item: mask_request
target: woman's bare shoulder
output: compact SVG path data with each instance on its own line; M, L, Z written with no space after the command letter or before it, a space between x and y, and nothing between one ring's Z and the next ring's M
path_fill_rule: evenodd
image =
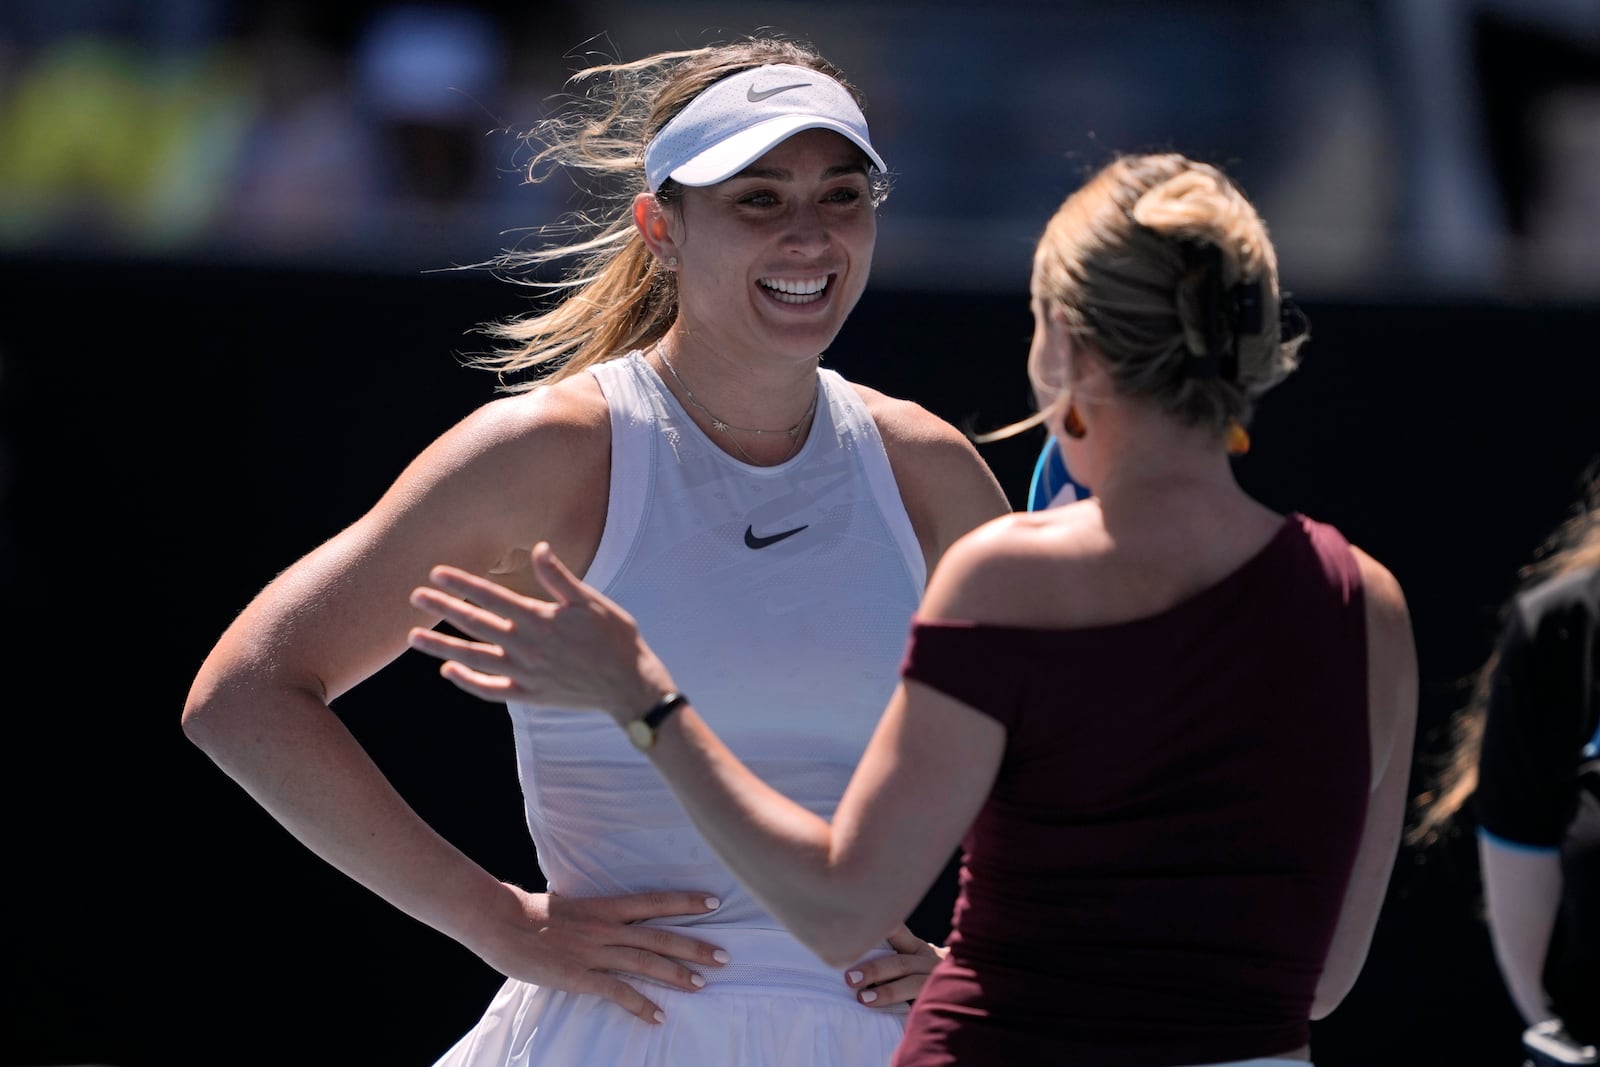
M435 438L407 467L381 503L381 512L396 517L411 515L414 525L432 531L436 525L474 532L478 541L487 541L472 555L558 536L593 496L593 485L606 483L610 459L609 420L604 398L590 376L582 376L483 403Z
M887 446L929 444L948 444L970 447L970 439L951 422L914 400L895 396L856 382L847 382L868 410Z
M1352 544L1351 550L1358 567L1365 599L1368 606L1369 622L1374 622L1383 628L1389 636L1397 636L1402 631L1409 641L1411 624L1407 602L1399 581L1389 569L1364 550Z
M930 568L934 568L955 541L989 519L1010 511L1003 488L973 442L959 428L914 401L899 399L871 388L851 383L876 425L907 511L921 543Z
M978 526L953 544L931 579L923 611L951 618L1031 625L1070 625L1072 618L1061 613L1068 604L1058 593L1061 588L1080 581L1099 553L1103 530L1092 502L1086 501L1042 512L1017 512L998 516Z
M569 434L584 436L609 426L609 414L606 402L597 382L590 375L576 375L562 381L487 401L467 414L450 432L486 443L514 443L533 437L544 439Z

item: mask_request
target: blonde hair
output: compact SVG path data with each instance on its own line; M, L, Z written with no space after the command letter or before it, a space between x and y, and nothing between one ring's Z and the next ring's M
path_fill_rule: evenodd
M1432 845L1445 837L1457 814L1477 788L1479 759L1489 698L1499 656L1493 650L1475 674L1467 703L1450 719L1448 737L1450 745L1443 758L1435 764L1434 784L1414 800L1414 822L1405 836L1408 844ZM1577 570L1600 568L1600 460L1593 462L1585 475L1585 487L1573 514L1556 528L1519 572L1516 589L1500 608L1499 621L1504 625L1520 594L1557 576Z
M602 63L577 71L567 85L589 87L568 97L568 110L540 123L523 137L535 150L523 173L528 181L538 182L558 173L571 177L593 199L594 207L577 210L533 232L548 237L572 235L571 243L505 252L486 264L506 280L535 289L542 298L533 311L480 325L477 331L500 342L491 352L468 358L468 365L496 372L502 392L522 392L569 377L587 367L655 342L674 323L677 313L676 276L658 265L631 221L634 196L647 190L643 158L648 142L678 112L713 83L744 70L776 62L818 69L842 84L861 102L859 93L834 66L807 44L774 37L751 37L733 43L659 53L631 62ZM669 179L656 194L664 206L673 206L682 190ZM875 177L875 203L887 193L886 177ZM554 281L547 276L555 263L572 261ZM530 380L511 380L530 371Z
M1035 246L1031 293L1046 315L1059 315L1073 335L1099 354L1121 394L1149 398L1186 423L1214 426L1219 432L1232 421L1247 425L1256 399L1295 369L1306 332L1283 336L1279 327L1282 304L1276 255L1264 222L1242 191L1219 169L1176 153L1119 155L1062 202ZM1259 328L1247 333L1238 314L1220 315L1221 337L1208 338L1208 284L1235 295L1252 282L1259 287ZM1225 352L1238 354L1234 374L1196 374L1201 357L1217 359L1217 342ZM984 436L985 441L1012 435L1043 421L1044 412Z

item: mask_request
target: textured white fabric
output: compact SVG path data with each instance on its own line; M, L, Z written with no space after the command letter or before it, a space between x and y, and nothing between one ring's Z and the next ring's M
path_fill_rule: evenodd
M638 352L593 368L611 407L613 449L608 515L602 541L585 579L628 608L698 710L757 774L812 810L830 816L897 680L897 669L925 578L924 563L875 426L851 386L834 372L823 369L815 424L797 456L777 467L753 467L724 454L699 430ZM904 1016L858 1005L840 974L794 940L739 884L706 844L654 770L606 715L510 706L529 828L551 891L574 896L608 895L662 888L701 890L722 898L718 912L675 922L730 952L731 964L706 972L708 987L692 994L651 986L669 1021L652 1027L606 1002L508 981L478 1026L439 1062L439 1067L626 1065L633 1067L884 1067L901 1033Z

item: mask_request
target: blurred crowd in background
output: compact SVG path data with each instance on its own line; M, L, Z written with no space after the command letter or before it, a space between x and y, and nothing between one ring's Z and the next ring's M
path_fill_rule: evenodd
M0 255L163 257L412 272L482 261L582 202L570 182L524 183L522 133L541 117L577 67L769 29L812 40L866 92L868 119L896 177L884 214L876 272L879 284L946 290L1023 289L1033 238L1059 199L1111 152L1170 147L1224 163L1273 221L1288 281L1302 295L1372 299L1484 298L1588 301L1600 297L1600 4L1593 0L1226 0L973 2L859 0L741 3L526 0L521 3L328 3L311 0L7 0L0 8Z

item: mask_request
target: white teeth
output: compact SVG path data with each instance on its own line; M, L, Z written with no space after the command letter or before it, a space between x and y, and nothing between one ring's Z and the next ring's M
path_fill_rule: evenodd
M828 285L828 276L821 276L816 278L799 280L767 278L760 279L759 284L785 303L808 303L818 298Z

